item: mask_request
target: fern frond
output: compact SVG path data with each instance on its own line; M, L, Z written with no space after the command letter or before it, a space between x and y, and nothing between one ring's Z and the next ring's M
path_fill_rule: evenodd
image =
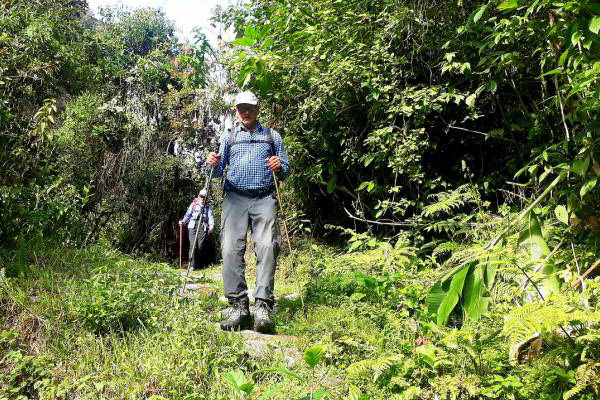
M461 226L461 224L456 218L449 219L440 221L435 221L424 228L428 232L442 233L451 234L458 230Z
M463 249L466 247L465 246L455 242L445 242L439 245L433 250L432 255L435 257L444 254L456 251L459 249Z
M348 374L353 377L371 377L373 383L377 382L377 380L388 373L394 367L406 361L404 356L400 355L393 355L391 356L383 357L376 359L372 359L364 360L354 363L347 367Z
M597 395L598 393L598 381L600 378L600 363L589 362L579 366L576 371L576 386L564 393L563 400L568 400L580 394L587 389L591 387Z
M543 302L528 303L510 312L505 318L503 331L504 335L508 337L512 345L514 345L536 333L551 332L563 326L568 326L570 323L575 322L586 324L597 324L600 319L600 311L592 312L575 308L573 303L565 295L555 295Z
M468 184L460 186L452 191L446 191L431 195L430 197L434 198L437 202L424 207L422 216L429 217L442 213L448 214L457 209L463 206L467 203L474 203L476 199L470 189Z

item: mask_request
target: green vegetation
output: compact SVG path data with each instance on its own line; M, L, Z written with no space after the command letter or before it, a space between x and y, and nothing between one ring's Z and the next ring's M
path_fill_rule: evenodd
M195 44L181 44L174 35L174 24L158 9L105 8L98 20L88 16L86 1L8 0L0 6L0 399L132 398L167 399L597 399L600 395L600 213L598 134L600 127L600 6L593 0L406 1L402 0L253 0L215 10L214 23L237 30L237 39L212 50L201 31ZM237 87L253 90L263 99L262 119L282 132L294 169L282 190L295 253L283 252L276 280L278 335L255 352L252 337L219 332L220 291L182 293L183 275L169 264L174 257L176 223L204 178L192 158L215 136L213 121L228 113L224 97ZM219 286L219 263L191 277L189 283Z

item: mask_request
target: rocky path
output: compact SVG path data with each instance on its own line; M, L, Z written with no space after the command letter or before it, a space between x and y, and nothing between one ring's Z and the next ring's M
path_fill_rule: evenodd
M245 348L249 356L258 360L274 355L282 359L287 368L292 368L302 361L303 354L299 348L299 338L295 336L280 334L264 334L256 332L252 330L242 330L244 331L230 333L240 335L244 338ZM185 292L180 292L180 296L185 297L218 298L223 307L227 307L227 299L223 296L222 283L222 278L218 267L198 271L194 271L189 274L185 288ZM295 292L280 297L287 300L292 300L299 297ZM274 314L280 311L278 298L274 308ZM253 312L253 306L254 298L250 296L251 308L250 306L251 315ZM186 276L187 270L180 270L182 277ZM252 293L252 287L248 291ZM253 279L248 279L249 283Z

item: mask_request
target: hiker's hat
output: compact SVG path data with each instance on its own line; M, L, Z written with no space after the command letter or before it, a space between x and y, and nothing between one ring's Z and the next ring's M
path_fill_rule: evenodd
M205 189L202 189L199 193L199 197L206 197L207 193Z
M237 95L235 99L235 106L237 106L241 104L246 104L257 105L258 103L258 98L252 92L248 91L245 91L238 94Z

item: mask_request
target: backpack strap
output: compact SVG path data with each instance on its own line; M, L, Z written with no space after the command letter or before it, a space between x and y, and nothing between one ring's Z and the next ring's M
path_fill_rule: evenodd
M276 150L273 137L272 132L270 128L264 128L265 133L266 137L266 140L245 140L237 141L237 129L233 128L230 132L228 143L227 142L228 149L237 144L244 143L265 143L270 144L272 153L272 155L276 155Z
M230 128L229 131L229 136L227 146L229 148L236 143L235 141L237 137L237 129L233 128L234 129Z
M266 133L267 137L267 141L270 143L272 154L272 156L275 156L277 154L273 136L272 133L271 128L265 128Z

